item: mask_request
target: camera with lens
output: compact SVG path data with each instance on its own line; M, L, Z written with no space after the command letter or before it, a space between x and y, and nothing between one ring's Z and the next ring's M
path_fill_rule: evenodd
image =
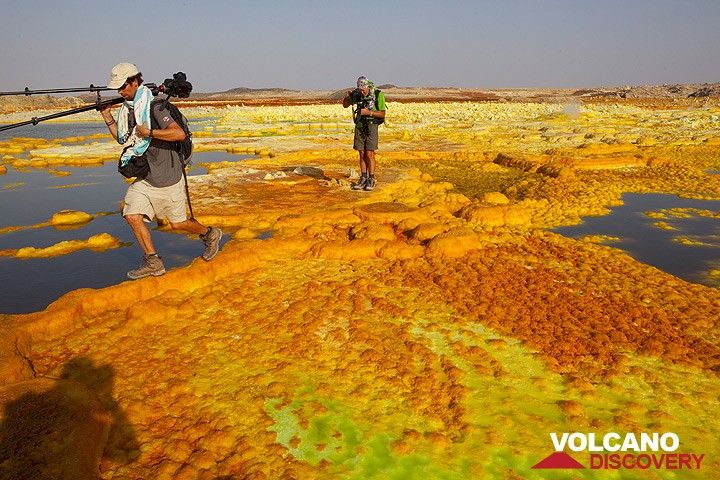
M186 73L178 72L174 74L172 79L168 78L164 80L163 84L158 87L159 91L171 97L188 98L192 90L192 84L187 81Z
M350 95L351 103L355 103L358 104L363 100L364 96L360 90L356 88L356 89L352 91Z

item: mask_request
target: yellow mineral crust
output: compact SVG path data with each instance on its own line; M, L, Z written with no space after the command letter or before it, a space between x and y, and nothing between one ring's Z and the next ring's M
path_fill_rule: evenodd
M487 192L479 199L483 202L493 204L506 204L510 203L509 199L503 194L499 192Z
M604 244L617 242L621 240L619 237L606 235L586 235L579 239L582 241L592 243Z
M63 241L47 247L38 248L34 247L24 247L17 249L10 249L0 250L0 256L11 256L22 259L33 258L43 258L64 255L84 249L89 249L95 251L104 251L110 249L119 248L121 245L118 239L107 233L103 233L94 235L85 240L71 240Z
M52 215L49 223L54 226L80 225L85 224L93 220L94 217L86 212L69 210L64 210Z
M720 287L720 268L712 268L706 273L707 278L711 280L717 287ZM717 261L715 265L720 266L720 265L717 265Z
M115 420L98 465L101 478L205 479L230 478L489 478L534 478L540 474L530 468L552 450L547 431L671 431L680 435L683 451L706 453L702 471L686 473L687 478L702 479L719 468L720 447L706 439L720 437L718 395L720 294L716 288L689 283L641 263L612 247L562 237L545 229L608 212L624 192L659 192L720 199L720 180L704 173L716 163L716 146L707 144L715 129L709 110L607 103L573 105L496 103L390 104L378 158L378 188L372 192L351 191L341 183L357 165L357 154L349 148L351 128L347 112L337 105L290 107L231 107L215 112L219 119L207 139L214 146L266 148L277 153L190 179L194 210L201 222L222 226L234 236L211 263L198 260L157 277L68 293L42 312L5 317L0 324L0 383L11 386L34 377L57 379L74 362L112 367L112 389L106 383L100 401ZM323 178L293 173L298 165L323 169ZM501 154L521 161L515 165L493 163ZM262 181L266 173L287 172L286 179ZM62 451L56 438L49 451ZM578 168L584 161L598 168Z
M720 246L720 244L714 244L700 239L683 236L677 236L673 238L673 241L680 243L687 246L708 246L713 247Z
M662 218L664 219L669 217L685 219L695 216L720 219L720 212L708 210L709 209L685 208L675 208L671 209L665 209L652 212L646 212L646 215L651 218Z
M496 205L489 206L481 204L473 204L465 206L459 213L459 216L471 223L489 227L506 226L515 226L530 225L531 221L531 216L529 211L520 205L513 206L509 205L500 206Z
M37 229L52 226L59 230L68 230L81 227L94 219L94 216L85 212L70 210L63 210L52 215L49 221L30 225L18 226L8 226L0 228L0 234L2 234L29 229ZM97 214L98 215L107 215L102 213Z
M677 228L671 225L666 222L656 222L652 224L657 228L664 230L677 230Z
M40 138L30 138L22 137L20 138L13 138L12 140L0 142L0 153L5 155L10 154L14 155L21 154L33 149L46 149L58 145L58 142L54 140L48 140Z

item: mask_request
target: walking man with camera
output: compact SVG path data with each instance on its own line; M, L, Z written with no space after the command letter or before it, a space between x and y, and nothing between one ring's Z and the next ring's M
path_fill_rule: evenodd
M357 81L357 89L348 92L343 99L343 107L346 108L352 105L356 106L353 117L355 123L353 148L359 152L359 159L361 175L357 183L352 186L352 190L361 190L370 191L374 189L376 184L375 173L375 152L378 147L378 126L384 122L386 107L384 93L375 87L371 81L364 76L360 76Z
M116 89L125 100L119 111L117 122L113 117L108 106L101 109L101 114L111 134L119 143L127 145L122 154L123 158L146 156L150 170L131 184L126 193L122 215L128 223L144 254L141 266L126 273L129 279L139 279L150 275L159 276L166 272L161 258L157 253L149 230L145 223L157 218L167 221L173 230L180 230L199 235L205 246L202 258L208 262L218 253L223 232L219 228L202 226L196 219L187 217L182 160L179 155L175 142L184 140L187 134L160 105L152 102L153 95L150 89L143 85L142 75L134 64L121 63L112 68L108 87Z

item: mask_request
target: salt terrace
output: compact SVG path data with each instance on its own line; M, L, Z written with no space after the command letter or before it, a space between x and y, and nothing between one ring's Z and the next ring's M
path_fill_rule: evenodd
M161 277L71 292L40 313L0 317L0 411L16 437L40 430L45 421L67 433L65 436L37 436L21 453L0 464L0 472L13 472L21 465L44 465L51 476L81 478L99 467L101 478L557 478L529 468L553 450L547 432L675 431L684 452L706 453L705 472L690 472L681 478L706 478L720 467L720 290L687 282L632 259L620 250L590 241L571 240L549 230L580 222L582 216L606 214L624 192L662 192L695 199L720 199L720 108L715 102L629 101L572 102L572 103L501 102L389 103L387 121L381 128L377 189L372 192L351 192L349 173L357 169L348 112L338 105L184 107L196 129L195 150L254 154L245 162L207 163L208 174L190 178L194 210L200 222L221 226L233 238L210 264L198 260ZM103 139L14 139L0 142L1 168L51 169L116 160L118 149ZM7 422L21 398L52 398L50 418L27 419L21 427ZM97 248L113 248L113 237L94 240ZM707 277L720 279L720 265L709 266ZM595 471L578 471L576 478L600 478ZM72 212L54 221L74 221Z

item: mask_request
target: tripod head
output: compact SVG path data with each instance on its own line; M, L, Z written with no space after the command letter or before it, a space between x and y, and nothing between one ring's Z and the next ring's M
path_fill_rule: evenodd
M172 79L166 78L162 84L158 86L151 84L146 85L151 89L154 96L158 96L158 93L163 93L169 97L188 98L192 90L192 84L187 81L186 73L178 72L174 74Z

